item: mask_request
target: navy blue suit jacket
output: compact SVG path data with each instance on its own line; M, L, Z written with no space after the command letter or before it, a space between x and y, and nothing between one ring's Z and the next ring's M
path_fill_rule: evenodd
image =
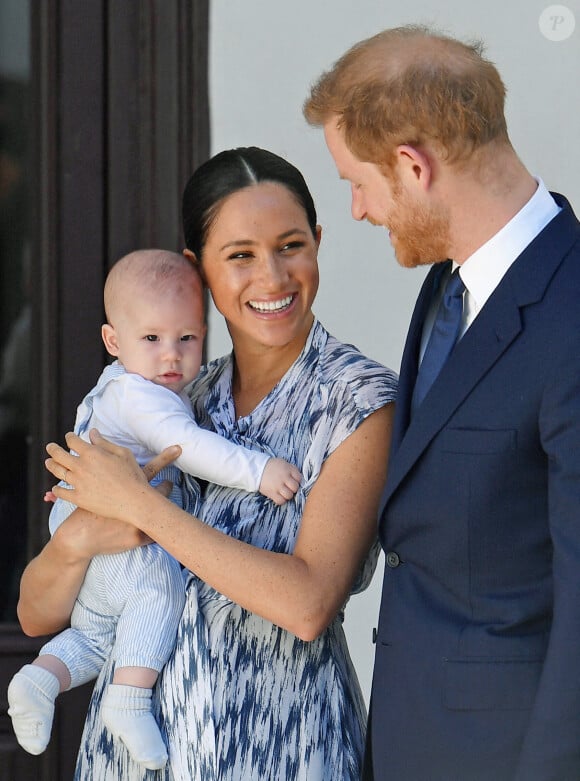
M512 265L456 348L411 421L409 409L424 318L431 299L436 267L428 274L416 305L403 356L391 459L380 521L380 536L387 560L377 638L370 725L374 781L578 781L580 777L580 226L565 198L554 196L563 209Z

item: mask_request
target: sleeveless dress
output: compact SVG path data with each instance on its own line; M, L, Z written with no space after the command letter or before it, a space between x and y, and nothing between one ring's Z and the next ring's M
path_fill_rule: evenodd
M191 573L188 580L186 604L173 654L162 672L154 693L157 718L169 748L170 761L161 771L146 770L133 761L121 743L112 739L100 721L100 702L105 684L113 676L111 663L100 673L89 708L75 775L76 781L359 781L366 723L364 702L346 644L341 612L319 638L309 643L225 598ZM301 354L275 388L250 415L236 420L231 392L233 359L230 355L208 364L191 387L190 393L197 422L239 444L292 461L301 471L304 479L295 499L280 507L260 494L208 484L199 515L204 522L254 546L290 554L294 546L306 500L326 458L374 411L395 399L396 374L364 356L354 347L337 342L316 320ZM353 593L368 587L380 549L374 545L353 587Z

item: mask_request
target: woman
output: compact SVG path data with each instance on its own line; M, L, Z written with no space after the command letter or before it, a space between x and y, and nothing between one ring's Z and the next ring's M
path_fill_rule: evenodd
M174 507L149 484L129 453L93 434L94 447L67 434L67 442L79 458L51 443L47 467L74 487L76 504L86 511L66 522L24 574L19 617L29 633L53 631L65 623L89 557L155 539L191 572L187 602L172 659L163 672L157 693L171 760L164 770L144 776L119 744L113 744L99 721L99 696L112 670L98 680L77 766L77 778L247 781L254 779L353 781L359 777L364 736L365 710L342 630L342 610L351 592L367 585L376 562L376 516L386 470L395 385L393 373L331 337L311 312L318 285L317 253L321 234L311 196L299 171L281 158L258 148L225 151L198 168L185 189L183 205L186 254L196 263L230 331L234 352L208 365L192 387L191 395L198 422L238 443L288 459L301 470L304 479L295 499L280 508L259 495L208 484L199 520ZM176 455L167 451L152 464L147 476Z

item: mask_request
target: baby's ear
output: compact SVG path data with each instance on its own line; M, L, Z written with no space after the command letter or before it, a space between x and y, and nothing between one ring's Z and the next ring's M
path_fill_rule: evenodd
M119 354L119 350L117 336L114 328L107 323L102 325L101 333L104 344L108 353L116 358Z

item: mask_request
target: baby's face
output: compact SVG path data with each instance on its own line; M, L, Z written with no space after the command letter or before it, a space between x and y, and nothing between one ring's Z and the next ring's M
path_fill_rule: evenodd
M114 325L117 342L117 357L128 372L137 374L157 384L167 387L175 392L179 392L197 376L201 365L203 344L206 330L203 317L203 302L200 291L192 286L178 290L152 291L144 296L140 290L127 304L125 314Z

